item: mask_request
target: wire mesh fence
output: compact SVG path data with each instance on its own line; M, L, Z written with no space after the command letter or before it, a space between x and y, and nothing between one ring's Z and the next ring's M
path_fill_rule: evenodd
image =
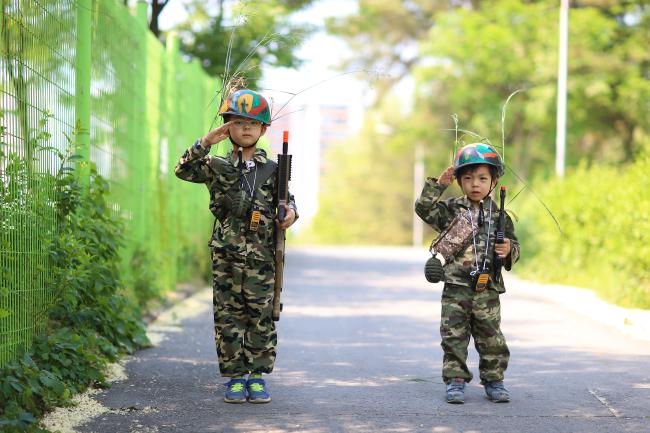
M57 229L51 174L58 170L56 152L68 149L76 124L77 80L79 68L86 68L90 75L90 160L96 164L98 173L110 180L112 208L127 220L126 246L123 252L123 269L126 282L135 297L139 290L167 290L205 270L198 270L198 257L207 257L206 247L211 221L207 212L195 212L206 207L206 192L175 180L173 167L185 148L208 129L217 108L214 96L220 84L205 74L198 64L183 62L173 41L165 48L148 30L145 22L135 17L118 0L0 0L2 25L0 39L0 367L29 347L33 334L44 330L47 309L53 299L52 287L48 287L48 241ZM91 62L82 62L77 56L78 37L91 40ZM80 31L77 22L78 11L90 7L90 26ZM156 272L142 275L145 260Z

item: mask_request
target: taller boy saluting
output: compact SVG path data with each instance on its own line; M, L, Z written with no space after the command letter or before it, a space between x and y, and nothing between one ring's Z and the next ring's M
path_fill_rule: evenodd
M276 221L277 193L277 163L268 159L264 150L257 149L257 142L271 124L269 104L263 96L249 89L239 89L227 97L219 113L225 123L198 140L184 153L175 169L176 176L187 181L206 184L210 195L210 209L216 219L211 241L213 268L213 294L215 337L221 375L230 378L224 398L227 403L267 403L271 399L261 374L273 371L276 354L277 336L272 315L275 270L274 255L276 223L283 230L292 225L297 217L295 201L291 194L283 221ZM210 147L228 137L234 148L225 158L208 155Z

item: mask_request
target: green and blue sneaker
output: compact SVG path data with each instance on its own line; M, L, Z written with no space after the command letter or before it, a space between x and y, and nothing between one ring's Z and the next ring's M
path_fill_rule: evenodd
M266 388L265 381L260 377L255 376L251 376L247 382L246 386L248 394L248 402L255 404L267 403L271 401L271 397Z
M246 387L246 379L242 378L232 378L226 384L227 389L224 396L224 401L227 403L234 403L238 404L247 402Z

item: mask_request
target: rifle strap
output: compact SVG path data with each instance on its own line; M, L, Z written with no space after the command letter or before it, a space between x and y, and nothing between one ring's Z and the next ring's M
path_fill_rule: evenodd
M255 181L254 190L256 190L272 176L276 170L278 165L275 161L268 159L265 164L259 166L257 170L258 170L257 177Z
M252 194L252 205L254 205L257 189L271 177L278 167L277 163L271 160L267 160L267 163L256 168L257 172L254 181L253 189ZM245 175L244 175L247 179L249 178Z

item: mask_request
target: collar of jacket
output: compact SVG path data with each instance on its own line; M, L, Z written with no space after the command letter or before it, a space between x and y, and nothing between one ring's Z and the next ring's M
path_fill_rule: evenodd
M268 159L267 156L266 151L262 149L256 149L256 150L253 156L253 160L260 164L266 164ZM237 154L232 149L227 156L228 160L237 168L239 163Z
M466 209L471 209L471 203L467 196L462 196L457 198L453 201L457 206L462 207ZM495 201L489 196L484 199L484 211L489 211L490 209L488 205L492 207L492 212L498 212L499 209Z

